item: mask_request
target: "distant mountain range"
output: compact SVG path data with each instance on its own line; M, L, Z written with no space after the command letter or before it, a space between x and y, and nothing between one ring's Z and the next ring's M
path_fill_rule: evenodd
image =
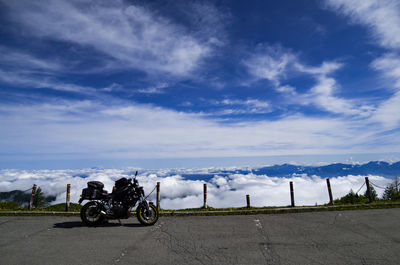
M400 162L393 163L391 164L386 162L378 161L372 161L365 164L347 164L337 163L324 166L319 166L315 167L309 166L299 166L287 164L258 168L251 171L253 174L262 175L276 176L281 177L290 176L294 174L299 174L316 175L322 177L334 177L352 175L377 175L385 177L393 178L400 175Z
M400 177L400 162L393 163L389 163L381 161L372 161L365 164L350 164L336 163L323 166L303 166L287 164L277 165L251 169L223 170L219 170L211 171L207 174L181 174L186 179L198 179L207 181L215 175L227 176L233 174L244 174L265 175L272 177L290 177L294 174L305 174L310 176L315 175L325 178L352 175L378 175L384 177L391 178Z
M16 202L24 206L25 205L29 204L31 197L31 193L30 191L26 192L19 190L12 190L14 191L4 192L0 192L0 201L11 201ZM54 196L45 196L45 201L48 202L54 201L57 198Z
M29 193L18 190L13 190L15 191L5 192L0 192L0 201L12 201L17 202L21 204L25 204L29 203L31 196L30 191Z

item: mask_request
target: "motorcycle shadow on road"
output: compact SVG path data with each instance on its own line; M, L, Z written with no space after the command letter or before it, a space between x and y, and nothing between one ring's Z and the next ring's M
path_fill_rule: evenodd
M54 228L65 228L69 229L74 228L85 227L92 228L90 227L89 227L82 222L76 221L71 221L73 222L69 222L55 223L53 227ZM116 227L120 226L127 227L142 227L144 226L138 223L130 223L124 224L112 222L105 222L94 227Z

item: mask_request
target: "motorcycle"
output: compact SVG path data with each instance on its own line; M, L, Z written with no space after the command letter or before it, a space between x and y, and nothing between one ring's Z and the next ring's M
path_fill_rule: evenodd
M147 226L153 225L157 222L159 215L157 207L151 202L147 201L145 195L143 187L141 187L136 179L138 172L136 171L135 177L131 179L123 178L115 181L115 186L112 193L109 194L104 188L104 184L99 181L91 181L87 183L88 187L83 189L79 203L80 204L85 200L90 200L82 208L80 214L82 221L89 226L96 226L110 219L126 219L130 217L131 209L138 203L136 210L136 216L141 224Z

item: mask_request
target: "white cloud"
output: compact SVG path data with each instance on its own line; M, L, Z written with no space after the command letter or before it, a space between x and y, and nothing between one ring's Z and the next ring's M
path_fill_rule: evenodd
M386 101L380 105L375 113L374 112L373 120L376 120L384 124L384 126L388 129L393 129L398 127L400 123L400 91L398 91L391 97Z
M85 93L94 93L95 89L91 87L77 85L60 81L57 78L59 75L68 71L59 60L53 60L43 59L29 53L22 51L0 46L0 81L6 83L10 84L13 86L21 86L27 88L44 88L62 91Z
M285 206L290 204L289 182L294 181L295 201L297 205L310 205L327 203L329 199L325 179L317 176L295 175L289 178L270 177L265 175L241 174L234 174L227 176L220 176L217 172L208 183L208 204L213 207L242 207L246 205L245 195L250 194L252 206ZM0 191L8 191L16 189L25 190L30 188L34 183L41 187L45 193L57 196L56 203L65 202L66 184L71 184L71 202L77 202L82 189L86 187L87 181L98 180L105 184L105 189L111 192L114 181L122 177L128 177L130 170L126 169L83 169L81 170L37 170L33 171L19 170L0 170ZM162 170L158 172L140 172L138 179L140 185L144 187L146 194L152 191L157 182L161 182L161 206L165 209L177 209L197 207L201 207L203 202L203 181L195 180L186 180L179 175L173 174L166 174ZM331 182L334 198L340 197L348 193L350 189L357 191L364 182L364 176L350 176L331 178ZM386 186L392 180L377 176L369 176L370 180L380 186ZM179 170L183 173L190 173L192 170ZM384 192L378 188L377 192L380 196ZM149 198L155 201L155 192ZM365 193L365 186L360 192ZM208 168L203 172L211 172ZM87 178L80 178L83 174ZM212 172L217 171L212 168Z
M394 83L391 83L390 87L392 87L396 88L396 90L400 89L400 57L398 54L394 53L389 53L380 57L373 61L371 65L373 69L380 71L388 78L395 81Z
M263 45L256 48L256 52L244 60L243 63L248 69L253 76L258 79L266 79L272 82L275 86L279 86L281 79L286 77L288 71L290 66L298 60L296 56L290 51L285 49L280 46L276 45L276 46Z
M368 116L373 107L361 106L354 100L350 100L339 97L335 95L340 90L335 79L329 76L343 66L343 64L335 62L324 62L318 67L313 66L313 67L304 65L297 62L294 67L300 72L313 75L317 83L306 93L300 96L300 101L304 104L313 104L331 113L353 115L364 116Z
M28 33L46 39L59 40L64 41L97 51L101 53L120 68L132 68L145 71L149 74L155 74L164 73L176 76L184 76L189 74L198 67L202 60L209 55L215 45L209 41L212 36L205 40L203 36L194 36L183 26L179 25L144 6L134 5L128 5L122 1L72 1L64 2L47 0L43 2L21 1L2 1L11 11L9 15L14 22L23 25Z
M270 106L270 105L268 102L262 101L256 99L238 100L225 99L220 102L220 103L224 105L242 105L249 106L257 108L266 108Z
M279 46L262 46L262 49L258 49L249 59L243 62L255 79L265 79L271 81L277 91L286 96L286 103L300 105L314 105L326 111L337 114L354 115L362 117L367 117L374 108L371 106L365 106L355 100L350 100L339 96L340 89L335 79L331 75L336 71L343 67L343 63L333 62L324 62L319 66L309 66L301 62L299 58L289 50L286 50ZM304 93L298 93L294 87L283 84L284 80L288 79L293 75L310 75L316 80L316 84Z
M0 46L0 63L7 67L11 67L15 70L20 70L21 68L27 71L32 71L39 70L52 73L53 72L57 72L64 69L63 65L58 61L54 60L54 61L45 60L32 55L25 52L12 49L2 46Z
M278 86L276 89L278 92L283 93L290 96L290 95L294 96L297 95L296 90L293 86L288 85L284 85L282 86Z
M165 88L169 87L168 86L168 83L160 83L154 86L149 87L136 90L138 91L136 92L147 94L160 94L165 93L164 87Z
M71 92L80 93L92 94L96 92L96 89L91 87L78 85L70 83L66 83L58 80L52 76L33 74L31 72L25 73L24 72L20 73L12 71L4 71L0 69L0 81L11 84L13 86L20 86L37 89L40 88L45 88L54 90Z
M106 87L101 89L102 91L109 92L113 92L120 91L124 90L123 86L117 83L112 83L112 84Z
M221 6L217 7L213 5L206 1L201 2L191 1L182 1L180 2L176 1L178 7L180 19L185 18L189 22L191 30L198 37L203 40L210 45L221 46L225 45L227 36L226 35L225 26L231 22L231 15L228 9Z
M302 102L310 102L329 112L333 113L351 115L356 115L362 117L369 117L374 110L372 106L362 105L354 100L350 100L342 98L335 96L335 93L338 89L337 84L335 79L330 77L326 77L325 75L322 75L317 78L317 84L310 89L310 91L301 97L304 101Z
M400 2L393 0L328 0L326 2L328 7L333 9L337 12L350 18L352 22L364 25L368 27L377 41L381 46L392 50L391 52L383 55L374 60L371 65L373 69L379 71L390 81L385 84L390 89L395 89L394 93L387 99L381 102L377 107L371 118L372 121L377 121L383 124L386 129L392 129L397 127L400 121L399 113L400 109L400 56L396 53L400 48Z
M326 62L324 61L321 65L316 67L314 66L308 66L297 62L296 61L294 66L299 72L306 73L317 76L317 77L321 76L325 76L331 74L336 71L343 67L343 63L333 62Z
M211 102L216 105L233 107L235 108L230 109L226 109L226 108L221 112L217 112L217 114L225 115L234 114L263 113L267 113L271 112L272 108L269 102L256 99L249 99L245 100L231 99L227 98L220 101L217 101Z
M391 88L396 90L388 99L384 101L378 106L377 110L372 118L373 120L381 122L388 129L395 128L399 125L400 121L400 60L400 56L394 53L390 53L384 55L372 62L371 66L376 70L380 71L389 81L387 84Z
M205 119L203 114L190 114L153 106L110 100L107 105L94 101L55 101L47 104L25 105L0 104L0 120L2 127L0 134L0 144L3 154L16 154L28 157L33 156L59 158L132 158L203 157L314 154L327 154L369 152L372 144L377 152L397 151L399 147L395 142L389 146L377 146L373 144L376 140L376 135L382 131L380 127L371 127L364 120L332 118L312 118L299 115L293 115L270 121L257 121L232 123L220 123L215 120Z
M363 24L370 28L375 38L381 46L388 48L400 49L400 2L397 0L325 0L328 7L333 9L339 13L347 16L355 23Z

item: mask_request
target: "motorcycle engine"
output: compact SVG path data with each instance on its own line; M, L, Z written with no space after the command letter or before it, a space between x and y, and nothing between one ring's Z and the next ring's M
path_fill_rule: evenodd
M119 203L115 203L113 206L112 210L115 218L122 219L128 218L129 216L129 208L124 206L123 205Z

